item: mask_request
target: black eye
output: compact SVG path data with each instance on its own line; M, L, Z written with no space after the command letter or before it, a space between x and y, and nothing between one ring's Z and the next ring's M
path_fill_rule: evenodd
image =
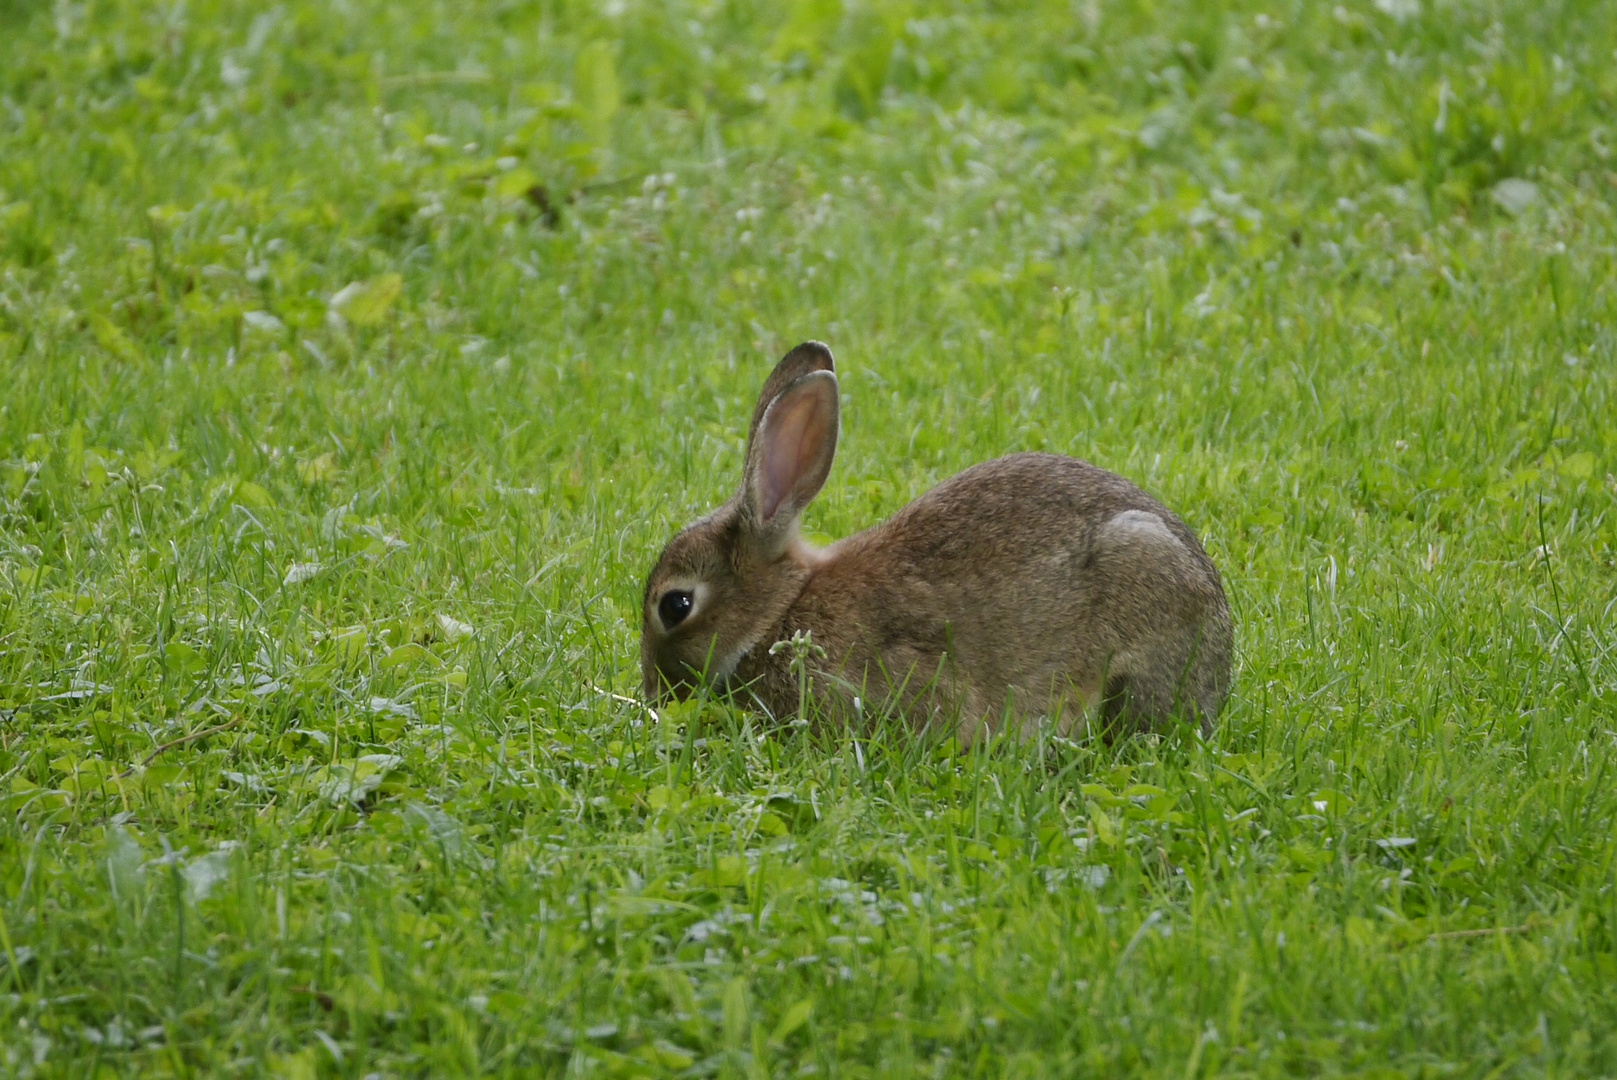
M659 616L665 628L671 629L683 621L689 614L693 605L693 598L690 592L674 590L663 595L658 606Z

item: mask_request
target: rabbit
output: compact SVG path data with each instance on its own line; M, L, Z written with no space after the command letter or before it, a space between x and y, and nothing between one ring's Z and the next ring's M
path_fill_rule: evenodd
M839 434L839 389L830 348L811 340L789 351L766 381L751 419L741 486L731 500L679 532L664 548L644 587L641 659L644 693L650 702L686 697L699 685L745 691L775 718L806 715L805 685L818 713L856 717L881 706L920 727L952 724L961 741L1050 721L1065 735L1101 720L1104 734L1161 729L1180 718L1209 735L1231 684L1232 621L1219 573L1189 528L1162 504L1122 477L1075 458L1045 453L1017 453L972 467L938 485L883 523L821 549L798 537L798 518L828 478Z

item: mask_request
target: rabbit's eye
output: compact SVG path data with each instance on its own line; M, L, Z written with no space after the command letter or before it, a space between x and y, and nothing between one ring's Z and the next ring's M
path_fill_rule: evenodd
M679 590L673 590L663 595L658 606L659 616L665 628L671 629L683 621L691 612L693 605L693 598L690 592Z

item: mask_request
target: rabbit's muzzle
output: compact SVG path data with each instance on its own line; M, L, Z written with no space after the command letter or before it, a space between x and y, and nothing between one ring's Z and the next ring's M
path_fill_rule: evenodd
M682 663L672 670L653 664L643 667L643 693L646 700L655 703L661 703L671 699L681 701L687 700L700 683Z

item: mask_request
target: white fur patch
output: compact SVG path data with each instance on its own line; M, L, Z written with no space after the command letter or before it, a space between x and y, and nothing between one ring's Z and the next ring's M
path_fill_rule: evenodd
M741 660L750 649L751 645L744 645L734 650L728 655L717 657L709 676L711 682L716 685L723 684L733 675Z
M1117 540L1158 544L1167 543L1182 550L1184 546L1158 515L1142 510L1126 510L1109 519L1104 526L1106 532Z

